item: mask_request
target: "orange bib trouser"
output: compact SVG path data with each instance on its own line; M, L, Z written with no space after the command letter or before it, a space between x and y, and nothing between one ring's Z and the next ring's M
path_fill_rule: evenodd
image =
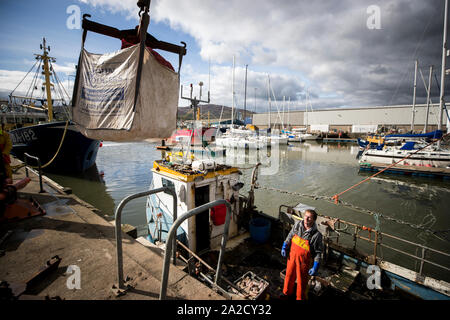
M293 294L295 282L297 279L297 290L296 294L297 300L302 300L306 299L307 284L309 279L308 271L311 263L311 258L309 241L302 238L296 235L295 234L291 241L290 255L287 264L286 273L283 292L285 295L289 295Z

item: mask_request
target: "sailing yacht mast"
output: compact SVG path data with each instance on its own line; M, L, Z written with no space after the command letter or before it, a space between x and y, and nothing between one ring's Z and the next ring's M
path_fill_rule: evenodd
M231 122L231 127L233 126L234 122L234 114L235 96L234 84L235 76L235 56L233 56L233 61L232 78L232 105Z
M430 66L429 77L427 93L427 102L426 117L423 133L426 133L427 131L429 114L430 102L430 97L432 78L433 67L432 65Z
M412 132L414 131L415 115L416 94L417 84L417 74L418 64L418 60L415 60L415 67L414 84L413 103L412 112L411 131Z
M288 111L288 122L287 120L288 126L287 125L289 131L290 129L291 131L291 127L292 127L290 123L290 109L291 99L289 96Z
M308 132L308 102L309 96L308 89L306 90L305 99L305 108L306 124L306 132Z
M246 104L247 88L247 71L248 65L246 65L245 82L244 99L244 123L245 125L246 115Z
M444 17L443 43L442 50L442 58L440 92L440 106L439 119L438 130L442 130L442 120L444 104L445 86L446 61L447 33L448 6L448 0L445 0ZM449 128L450 124L447 117L447 133L450 132ZM440 146L440 139L438 142L438 149Z
M268 104L269 108L268 121L269 119L268 125L269 130L271 127L271 104L270 87L270 77L268 74Z

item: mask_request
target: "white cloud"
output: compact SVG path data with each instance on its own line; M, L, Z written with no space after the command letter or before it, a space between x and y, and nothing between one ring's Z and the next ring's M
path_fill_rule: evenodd
M5 90L12 91L20 82L26 75L28 73L20 71L0 70L0 88ZM24 81L23 83L23 87L26 88L30 87L32 82L30 76L30 79Z
M14 95L25 96L25 95L30 96L32 92L32 97L37 98L45 97L45 93L42 89L44 82L42 76L38 77L36 81L34 78L36 67L29 73L22 71L0 70L0 87L1 91L11 93L14 89ZM63 66L55 64L53 64L54 69L58 72L58 79L63 82L61 84L69 95L71 95L70 91L73 87L73 78L67 77L69 75L73 75L75 72L75 66L72 64L68 64ZM54 90L53 96L57 98L61 98L58 91ZM64 98L68 99L67 95L64 94ZM54 83L53 79L51 83Z
M82 3L91 5L95 7L98 7L106 9L113 13L121 13L129 19L133 18L137 18L138 7L136 6L137 0L77 0Z
M380 105L384 103L409 103L411 79L404 76L413 66L413 60L419 56L425 64L440 64L440 54L442 3L437 5L418 0L380 0L375 4L380 7L382 30L369 30L366 23L368 18L367 8L374 4L372 0L360 1L345 0L339 1L261 0L257 1L245 0L208 1L200 0L152 0L150 12L151 21L165 23L173 29L185 32L195 39L200 49L199 54L206 64L209 58L214 67L211 97L222 103L231 104L231 69L222 65L231 65L232 57L236 56L237 65L250 64L249 70L287 70L289 75L274 74L272 84L278 96L295 93L305 87L293 74L308 80L309 86L315 93L315 103L320 106L341 105ZM79 0L85 3L127 16L137 16L138 9L135 0ZM254 73L249 76L253 87L258 87L258 95L262 100L265 80L264 72ZM208 75L199 74L197 70L188 70L183 66L183 76L196 81ZM242 82L242 66L236 79Z

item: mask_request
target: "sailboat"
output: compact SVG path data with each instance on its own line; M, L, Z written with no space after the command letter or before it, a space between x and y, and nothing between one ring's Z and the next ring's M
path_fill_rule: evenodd
M385 138L401 139L401 145L385 146L369 147L362 152L359 162L362 167L376 163L385 164L392 164L399 162L395 167L408 166L410 170L419 167L450 168L450 150L441 147L440 139L443 134L442 129L442 119L445 105L444 102L445 90L446 61L447 21L448 13L446 0L444 16L444 25L442 55L442 62L440 92L440 110L438 122L438 130L429 133L417 134L394 135L386 136ZM429 106L430 99L432 66L430 72L429 84L427 90L427 105ZM414 80L414 104L415 102L416 79ZM428 138L428 141L418 141L417 138ZM439 139L436 143L429 142L430 139ZM426 130L428 119L428 114L424 130ZM416 62L416 74L417 72L417 60ZM413 129L414 123L413 121L411 127Z
M57 76L52 64L56 59L48 55L50 48L46 43L45 37L41 46L42 54L35 54L36 62L34 66L38 65L31 83L32 87L27 91L28 95L22 96L13 90L9 96L9 100L11 116L15 117L19 109L23 114L27 114L28 110L33 110L39 114L41 118L46 119L43 123L28 125L16 124L16 129L9 131L13 146L11 153L20 159L29 163L38 164L25 154L39 159L43 170L51 172L66 173L78 173L83 172L92 167L95 163L100 142L86 137L79 132L74 123L70 121L70 114L67 110L67 104L63 95L65 91ZM41 74L45 75L42 84L42 94L39 98L35 92L37 91ZM60 95L60 99L53 99L52 90ZM63 106L56 106L57 102ZM27 75L31 73L32 69ZM25 80L26 76L21 82Z
M305 98L305 110L306 122L305 129L299 129L300 132L299 135L300 136L302 140L306 141L307 140L316 140L319 138L316 134L312 134L307 132L308 124L308 102L312 113L313 110L311 102L309 96L309 91L307 91L307 101Z

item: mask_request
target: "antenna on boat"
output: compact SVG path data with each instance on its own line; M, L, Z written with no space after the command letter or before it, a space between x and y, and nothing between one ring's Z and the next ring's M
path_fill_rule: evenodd
M202 94L202 88L204 84L201 80L199 83L200 90L199 91L199 96L198 100L196 96L193 97L193 84L190 84L190 96L188 97L184 97L183 94L183 85L181 85L181 99L189 100L191 104L190 107L193 108L194 114L194 120L200 120L200 118L198 114L198 106L200 102L206 103L210 103L210 91L208 91L208 99L206 100L201 100Z
M199 102L210 103L210 93L208 90L208 99L206 100L201 100L202 94L202 89L203 83L201 80L199 83L200 90L199 93L199 99L195 95L193 98L193 84L190 84L190 96L188 97L184 97L183 94L183 87L181 84L181 99L189 100L191 104L190 107L193 108L194 118L194 122L192 130L192 133L188 143L188 150L186 154L186 156L191 153L190 152L191 140L193 135L195 134L196 128L196 120L199 121L201 120L198 112ZM201 131L198 131L200 135ZM200 136L200 141L201 141L202 136L201 138ZM183 162L184 160L184 155L183 157Z

